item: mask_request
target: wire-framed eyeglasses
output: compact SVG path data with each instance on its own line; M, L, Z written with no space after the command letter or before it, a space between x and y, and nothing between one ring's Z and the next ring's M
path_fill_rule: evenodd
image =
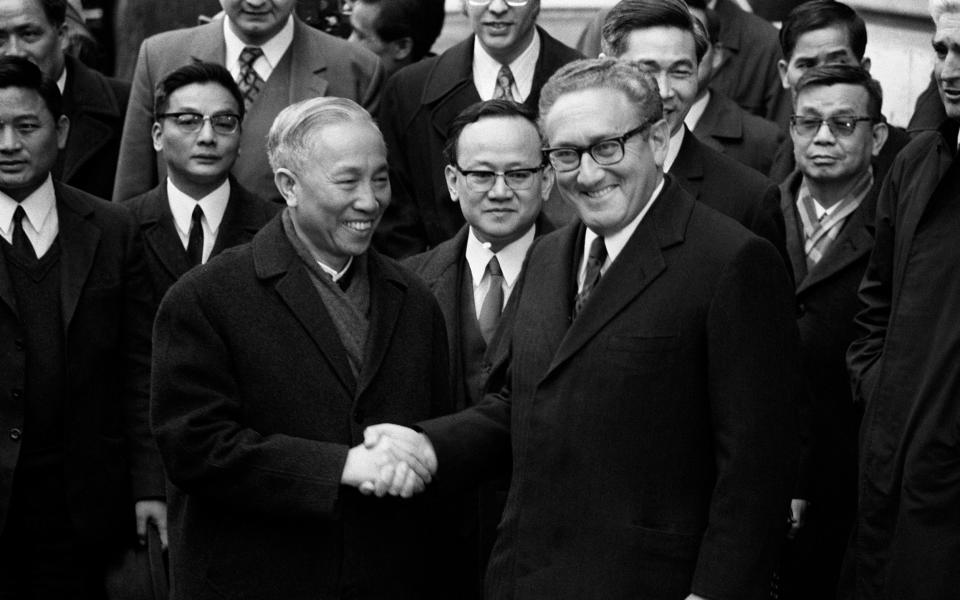
M556 171L561 172L572 171L580 167L583 153L589 153L591 157L598 165L607 166L620 162L625 157L625 143L632 137L642 132L655 122L656 118L649 118L638 126L619 136L603 139L587 147L569 146L548 147L543 150L545 156Z
M848 137L853 134L859 122L876 122L876 118L865 116L838 116L825 118L797 115L791 115L790 120L791 126L796 134L802 137L813 137L820 131L822 124L826 123L833 137Z
M457 165L453 167L463 176L470 191L477 193L485 193L492 189L498 177L503 177L505 184L514 191L523 191L531 188L537 174L543 169L543 165L533 167L514 169L503 171L475 170L466 170Z
M199 131L205 122L209 121L214 132L224 135L232 134L238 131L241 119L239 115L230 113L225 113L210 115L205 115L193 112L173 112L169 113L162 113L157 115L157 119L166 118L173 119L175 125L183 131L189 133L193 133Z

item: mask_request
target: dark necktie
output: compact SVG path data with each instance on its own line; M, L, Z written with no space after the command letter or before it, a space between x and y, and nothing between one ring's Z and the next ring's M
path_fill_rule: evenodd
M493 99L503 99L512 101L516 101L513 95L512 90L515 81L511 70L508 65L503 65L497 75L497 83L494 92Z
M187 252L188 259L192 267L202 263L202 258L204 242L204 237L202 223L203 211L199 204L196 204L192 214L192 218L188 241Z
M253 67L253 65L259 57L263 55L262 49L254 46L246 46L242 51L239 58L240 68L238 85L242 93L244 99L245 109L249 111L257 96L265 83Z
M481 307L478 322L481 334L485 342L489 344L497 328L503 305L503 275L497 257L493 256L488 263L486 271L489 276L489 287Z
M598 283L601 276L601 268L606 259L607 254L603 238L599 235L592 243L588 255L584 282L581 290L576 296L574 312L575 317L580 314L589 296Z
M12 239L13 248L23 257L33 260L37 260L37 255L23 228L22 222L26 214L22 205L18 205L14 212L13 219L14 223Z

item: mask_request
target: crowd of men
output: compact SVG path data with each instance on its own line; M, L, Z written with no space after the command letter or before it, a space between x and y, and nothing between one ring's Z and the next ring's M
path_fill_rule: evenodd
M462 0L472 35L438 55L429 52L444 23L440 0L353 0L348 41L309 26L293 0L219 0L223 12L203 24L150 36L141 44L132 83L105 77L67 52L67 0L0 0L0 600L337 599L949 600L960 590L960 329L950 299L960 295L960 158L960 0L930 0L935 68L909 131L886 123L881 85L870 76L865 20L851 7L833 0L800 2L777 28L732 0L619 0L587 24L576 50L537 26L540 0Z

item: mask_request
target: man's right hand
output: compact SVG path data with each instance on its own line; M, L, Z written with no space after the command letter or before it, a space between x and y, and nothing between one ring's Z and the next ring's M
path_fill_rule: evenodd
M369 426L365 431L364 444L356 446L349 451L342 477L342 483L356 487L364 494L374 494L381 497L387 494L406 498L422 491L431 480L437 468L437 460L432 446L426 436L406 427L388 424Z

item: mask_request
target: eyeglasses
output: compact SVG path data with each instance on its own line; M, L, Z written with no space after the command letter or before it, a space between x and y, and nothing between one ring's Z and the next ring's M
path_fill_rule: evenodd
M793 129L796 134L803 137L813 137L819 132L823 123L826 123L832 135L836 137L848 137L853 134L859 122L874 122L877 120L872 117L856 117L858 116L821 118L817 117L809 117L797 115L791 115L790 120Z
M498 177L502 176L506 185L514 191L523 191L532 187L536 174L542 170L543 166L502 171L472 170L464 170L458 165L453 166L464 176L468 189L476 193L486 193L494 186Z
M605 166L616 164L625 157L625 143L632 137L647 129L656 119L651 118L620 136L603 139L588 147L566 146L546 148L543 151L550 163L556 171L561 172L573 171L581 165L581 158L584 153L589 153L591 157L598 165Z
M528 4L529 0L504 0L505 4L510 7L520 7L524 6ZM491 4L492 0L467 0L467 3L471 6L477 7L486 6Z
M228 113L209 115L204 115L192 112L159 113L156 118L169 118L173 119L176 126L185 132L190 133L197 132L202 129L204 122L209 121L214 132L224 135L236 133L239 128L240 122L240 115Z

